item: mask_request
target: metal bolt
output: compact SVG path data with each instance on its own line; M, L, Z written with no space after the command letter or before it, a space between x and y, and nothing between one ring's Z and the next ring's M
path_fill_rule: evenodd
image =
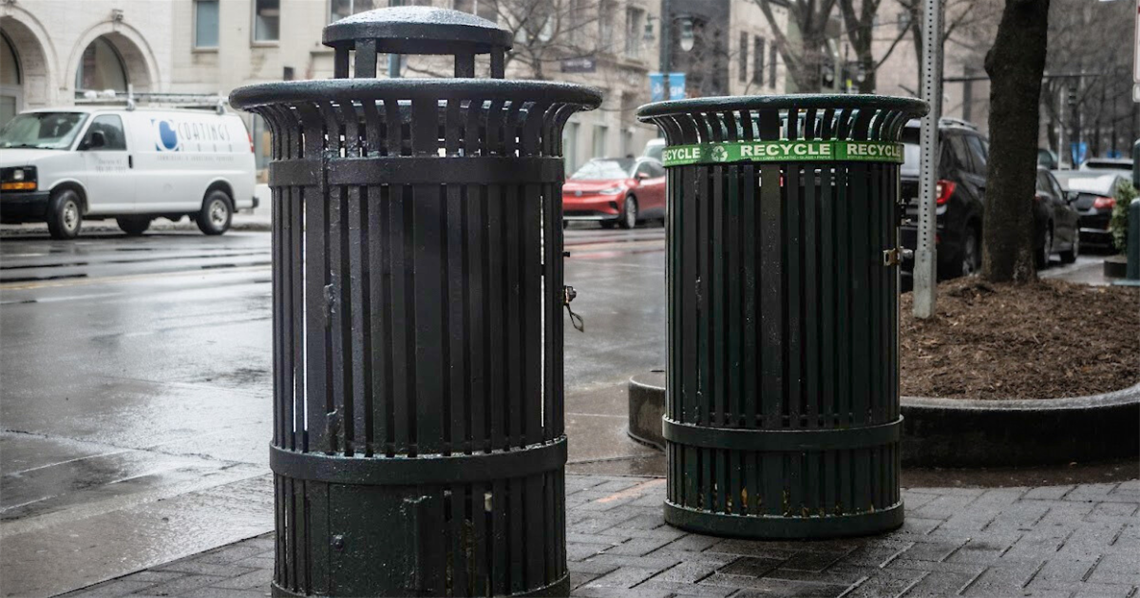
M334 535L332 539L332 544L333 548L339 551L343 551L344 549L345 543L343 535Z

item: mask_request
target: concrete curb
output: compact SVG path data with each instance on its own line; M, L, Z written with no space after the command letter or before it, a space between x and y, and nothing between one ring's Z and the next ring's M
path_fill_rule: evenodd
M985 400L903 397L901 408L903 418L902 461L904 466L935 467L993 467L1062 464L1137 457L1140 452L1140 384L1117 391L1093 396L1036 400ZM663 372L656 371L632 377L629 382L629 434L634 440L659 449L664 447L660 421L664 413L665 377Z
M1037 400L985 400L902 397L903 428L902 447L903 464L908 466L985 467L1059 464L1099 461L1140 456L1140 384L1118 391L1091 396Z

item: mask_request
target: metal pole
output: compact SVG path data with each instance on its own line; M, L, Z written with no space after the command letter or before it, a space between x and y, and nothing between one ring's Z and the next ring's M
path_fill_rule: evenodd
M390 78L400 78L401 76L400 70L401 62L401 55L394 53L389 53L387 59L388 64L387 69L389 79ZM390 0L389 6L392 7L402 6L404 4L404 0Z
M927 319L934 314L936 295L936 215L935 196L939 150L938 127L942 104L942 0L924 0L923 48L923 80L922 91L923 99L930 105L930 111L922 120L920 137L921 147L918 238L914 266L913 313L916 318Z
M660 18L661 26L659 52L660 72L667 76L671 69L671 32L672 28L671 9L671 0L662 0L661 5L661 14Z

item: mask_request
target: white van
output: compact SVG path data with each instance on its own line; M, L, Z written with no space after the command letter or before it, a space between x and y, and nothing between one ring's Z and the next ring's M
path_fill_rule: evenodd
M98 106L70 107L23 112L0 129L0 221L7 223L46 221L53 238L68 239L76 237L84 220L116 219L120 228L129 235L142 235L154 218L162 217L177 221L188 214L206 235L219 235L229 229L234 210L254 207L255 162L251 140L242 120L234 114L188 109L157 109Z

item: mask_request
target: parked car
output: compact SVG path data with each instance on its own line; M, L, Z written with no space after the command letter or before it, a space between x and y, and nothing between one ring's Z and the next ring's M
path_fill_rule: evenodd
M1045 267L1053 254L1059 254L1063 263L1073 263L1079 255L1080 247L1080 236L1078 228L1079 214L1074 206L1075 196L1066 193L1051 173L1046 168L1038 168L1034 201L1036 251L1035 256L1038 267Z
M84 219L114 219L126 234L141 235L158 216L177 220L188 214L205 234L222 234L229 228L234 210L256 207L254 192L255 175L252 143L242 120L235 114L186 109L152 109L101 106L46 109L21 113L0 129L0 220L6 223L47 222L51 236L60 240L77 237Z
M985 210L985 193L988 153L988 142L972 124L956 119L942 119L939 123L940 151L936 190L936 230L938 279L947 279L976 273L981 265L982 228ZM1060 252L1063 261L1073 261L1079 252L1079 242L1076 238L1077 214L1048 170L1039 167L1034 212L1035 257L1039 267L1047 264L1049 256ZM904 162L900 170L900 190L906 202L907 223L900 228L904 247L914 249L917 244L920 148L919 143L919 121L913 120L903 130ZM903 261L903 277L909 277L913 268L913 259Z
M1068 177L1062 184L1066 191L1076 196L1073 206L1079 213L1079 230L1082 243L1110 248L1113 242L1109 224L1111 214L1116 203L1115 194L1117 185L1130 179L1115 172L1075 171L1083 176Z
M1059 162L1056 153L1047 148L1039 148L1037 155L1037 165L1052 170L1058 168Z
M651 158L659 161L663 161L663 152L666 146L665 138L655 138L647 142L643 152L643 157Z
M1116 171L1130 177L1133 167L1133 161L1128 158L1092 158L1080 165L1079 171Z
M938 277L944 280L977 272L981 264L981 237L984 208L988 143L973 125L956 119L941 119L939 123L940 153L937 172L936 200ZM901 233L904 247L915 248L917 244L920 151L919 140L920 123L914 119L905 126L902 136L905 160L900 169L900 187L902 196L907 202L906 213L908 221L902 226ZM903 264L904 275L908 276L913 267L913 260L905 260Z
M611 228L616 225L627 229L635 226L638 221L665 217L665 171L659 160L644 158L594 158L586 163L566 181L563 187L563 213L565 221L596 221L606 228Z

